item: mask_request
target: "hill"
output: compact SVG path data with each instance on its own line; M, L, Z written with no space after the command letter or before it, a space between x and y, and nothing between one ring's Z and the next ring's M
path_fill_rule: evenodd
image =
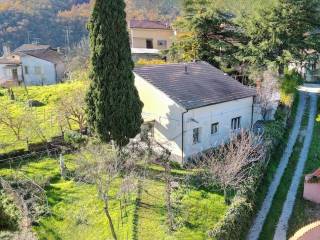
M87 35L86 24L88 18L90 14L90 0L2 0L0 3L0 49L3 43L9 43L14 48L24 43L30 42L34 41L47 44L54 46L67 46L66 40L68 35L71 44L79 42L83 37ZM147 18L175 18L179 12L179 0L126 0L128 17Z
M45 44L49 44L55 47L66 47L68 38L71 45L80 41L83 37L87 36L86 23L90 14L90 10L93 0L0 0L0 55L2 51L1 47L3 43L9 43L14 48L24 43L35 41ZM148 19L154 20L157 19L174 20L181 12L183 0L126 0L127 6L127 18ZM278 0L215 0L214 3L218 9L224 9L232 12L239 16L244 12L250 13L254 12L259 8L267 7L276 2Z

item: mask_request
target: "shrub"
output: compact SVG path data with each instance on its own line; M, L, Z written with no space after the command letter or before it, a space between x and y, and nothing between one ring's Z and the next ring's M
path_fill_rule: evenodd
M65 132L64 138L65 142L69 144L76 145L82 144L86 142L87 141L87 137L78 132L74 131L70 131L66 133Z
M294 70L290 70L292 71L287 71L284 76L284 77L281 78L281 86L280 88L283 93L287 95L290 94L294 94L296 91L296 89L298 86L303 84L303 79L301 75L296 71Z
M140 66L139 65L143 66L141 65L156 65L165 64L167 63L163 60L159 59L139 59L136 64L136 65Z
M15 205L12 199L5 194L3 190L1 190L0 193L0 229L15 230L18 228L18 223L21 217L18 209Z
M31 107L41 107L45 105L45 104L37 100L28 100L27 103L28 106Z
M228 240L241 239L243 234L251 223L251 219L253 214L253 205L244 197L236 197L224 218L221 222L219 222L215 229L209 232L209 236L217 240Z
M217 240L227 240L244 239L247 232L252 222L252 218L255 213L257 204L257 196L256 194L261 183L261 176L264 172L265 166L257 167L257 171L253 173L254 178L245 184L240 191L238 191L230 208L223 220L219 222L217 226L213 230L209 232L209 236ZM267 122L265 126L265 138L274 143L271 145L270 152L273 152L278 143L284 144L286 126L290 125L290 120L295 114L297 108L298 98L299 94L292 93L292 97L295 101L290 105L291 109L287 106L280 105L276 112L274 121Z

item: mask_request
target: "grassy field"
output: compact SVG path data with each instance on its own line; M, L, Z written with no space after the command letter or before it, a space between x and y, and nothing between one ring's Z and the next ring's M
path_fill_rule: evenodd
M115 199L111 202L112 215L119 239L133 239L133 233L136 232L137 239L149 240L158 239L207 239L207 233L224 215L229 207L224 204L223 194L201 189L191 188L182 192L176 191L173 195L180 200L176 210L177 230L171 233L167 231L166 220L167 216L165 204L165 193L164 184L161 179L163 168L155 165L150 167L150 174L142 184L142 190L139 204L136 209L136 196L133 196L127 209L127 214L121 221L119 201ZM57 240L55 239L81 240L110 239L111 235L106 217L103 211L103 203L97 197L97 192L95 186L88 184L82 184L69 180L61 180L59 170L58 159L45 157L40 159L31 159L14 164L1 165L0 176L9 179L15 177L26 177L34 179L38 183L46 186L46 193L49 203L51 214L41 218L38 225L33 228L40 239ZM74 171L76 155L67 155L65 159L67 168ZM172 172L177 175L191 174L191 172L177 169ZM118 187L114 185L114 195L116 195Z
M17 87L13 88L15 99L14 101L10 100L6 89L0 89L0 104L9 110L12 115L17 119L21 118L25 119L26 108L28 100L36 100L44 104L43 106L30 108L27 109L31 114L37 125L47 139L61 135L61 130L58 123L58 119L57 106L60 99L75 89L83 89L85 85L83 81L77 81L68 83L49 86L36 86L28 87L27 90L23 87ZM0 128L0 154L19 149L27 149L27 137L30 143L38 143L42 141L41 137L37 134L31 126L23 126L21 134L21 139L18 140L11 130L1 123Z
M283 175L275 196L272 202L271 209L267 217L265 222L259 239L264 240L272 240L276 227L277 223L282 211L283 204L286 199L287 193L289 188L291 184L292 177L296 168L296 165L299 159L300 153L303 146L304 134L304 130L306 129L308 122L308 109L307 107L303 117L301 129L298 139L295 145L287 167ZM282 154L280 154L279 159L281 158ZM276 171L276 168L273 169Z
M289 224L289 231L288 236L291 237L298 230L308 224L319 220L320 212L320 207L319 205L303 199L303 190L304 176L301 180L293 212ZM309 153L307 162L304 171L305 174L308 174L320 167L320 119L319 117L315 125L312 143ZM318 105L318 112L320 117L320 99Z
M0 172L1 177L9 178L16 177L23 178L23 176L33 179L39 184L48 186L45 188L50 208L51 214L40 219L39 225L34 227L39 239L53 240L60 239L68 239L72 240L87 239L107 239L111 236L107 221L103 211L103 203L97 197L97 192L95 186L87 184L83 184L77 183L72 180L62 180L60 177L58 161L56 158L50 158L47 157L39 159L30 159L25 162L21 162L17 165L2 165ZM116 229L120 239L131 239L133 216L133 212L135 199L132 198L131 205L127 207L128 215L120 221L119 203L115 200L111 200L111 207L115 210L111 213L115 223ZM69 170L73 170L75 166L74 164L75 156L69 155L64 158ZM116 195L117 186L114 186L114 195Z

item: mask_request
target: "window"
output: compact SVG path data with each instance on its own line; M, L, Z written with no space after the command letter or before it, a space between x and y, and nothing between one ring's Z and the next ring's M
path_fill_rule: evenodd
M34 68L34 72L36 75L40 75L41 73L41 67L39 66L35 66Z
M196 144L200 142L200 128L197 128L193 129L193 144Z
M219 123L213 123L211 126L211 135L213 135L217 133L218 131L218 129Z
M153 40L151 39L147 39L146 42L146 48L149 49L153 49Z
M158 46L165 47L167 47L167 41L165 40L158 40Z
M28 66L24 66L24 72L26 75L30 73L29 72Z
M12 69L12 76L13 80L17 81L18 79L18 71L15 67L15 69Z
M233 118L231 122L231 129L233 130L237 130L241 128L241 117L236 117L238 118Z

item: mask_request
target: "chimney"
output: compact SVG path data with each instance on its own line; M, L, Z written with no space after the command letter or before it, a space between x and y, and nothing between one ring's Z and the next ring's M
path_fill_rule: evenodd
M11 54L11 50L9 45L7 44L3 44L3 56L6 57L10 55Z

